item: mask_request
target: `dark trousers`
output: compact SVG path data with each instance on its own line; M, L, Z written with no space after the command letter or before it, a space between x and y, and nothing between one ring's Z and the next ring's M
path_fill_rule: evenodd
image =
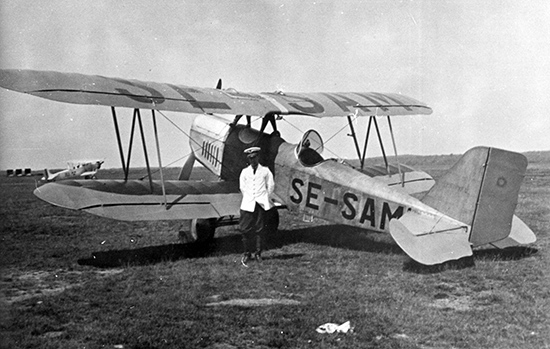
M265 229L266 212L257 202L253 213L251 212L240 210L240 215L239 226L242 236L242 240L245 253L261 253L263 249L263 244Z

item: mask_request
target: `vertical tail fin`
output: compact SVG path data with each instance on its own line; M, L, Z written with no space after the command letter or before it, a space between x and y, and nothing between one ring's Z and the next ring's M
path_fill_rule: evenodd
M513 216L517 203L519 190L527 167L527 159L521 154L494 148L482 147L477 147L466 152L454 166L444 175L440 178L422 201L426 204L455 219L471 226L471 231L469 239L473 246L478 246L504 239L509 236L512 225Z

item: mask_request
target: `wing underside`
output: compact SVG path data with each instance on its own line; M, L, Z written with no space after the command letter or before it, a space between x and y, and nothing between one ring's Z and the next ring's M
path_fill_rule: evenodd
M41 199L53 205L71 209L84 211L104 217L128 221L204 219L235 215L239 214L241 195L238 189L238 183L230 182L180 181L165 181L166 201L159 181L154 181L152 191L148 181L96 180L68 180L46 184L34 190L34 194Z
M431 114L433 110L423 103L401 94L366 92L292 93L245 93L230 89L199 88L165 83L158 83L73 73L65 73L49 71L21 70L8 70L0 70L0 86L12 90L66 103L101 105L120 107L151 109L192 113L244 114L249 115L264 116L270 113L307 115L318 117L335 117L353 114L360 116L383 115L406 115Z

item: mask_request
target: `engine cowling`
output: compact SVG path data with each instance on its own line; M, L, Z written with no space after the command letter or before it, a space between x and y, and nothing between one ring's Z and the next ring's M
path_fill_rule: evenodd
M234 125L228 120L220 116L208 114L197 116L191 127L190 145L195 157L199 162L222 180L234 181L238 180L241 170L247 166L247 160L243 153L245 149L254 146L258 146L262 149L260 162L274 171L274 162L279 146L284 140L277 135L264 133L245 125Z

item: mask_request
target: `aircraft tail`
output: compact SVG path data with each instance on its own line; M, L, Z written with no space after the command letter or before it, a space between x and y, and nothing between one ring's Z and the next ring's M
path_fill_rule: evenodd
M439 180L422 201L426 204L455 219L471 226L470 241L475 247L506 238L510 233L513 216L517 204L519 191L527 166L527 159L521 154L494 148L477 147L470 150Z
M527 159L521 154L494 148L477 147L466 152L452 168L441 177L422 200L423 203L435 209L444 215L457 221L452 228L437 229L441 216L428 217L413 211L407 213L392 225L390 221L390 232L399 245L413 258L423 260L429 246L439 245L438 249L447 250L438 257L430 256L430 264L440 263L447 260L460 258L471 254L471 249L463 249L467 242L473 247L490 244L500 248L521 244L534 242L536 239L532 231L518 218L514 216L519 191L527 166ZM456 241L451 241L450 235L461 241L461 251L453 251ZM461 224L470 228L459 233ZM418 240L425 240L421 244ZM429 251L433 254L439 252Z
M51 179L52 175L52 174L47 168L45 169L44 170L44 178L43 176L42 180L46 180L47 181Z

